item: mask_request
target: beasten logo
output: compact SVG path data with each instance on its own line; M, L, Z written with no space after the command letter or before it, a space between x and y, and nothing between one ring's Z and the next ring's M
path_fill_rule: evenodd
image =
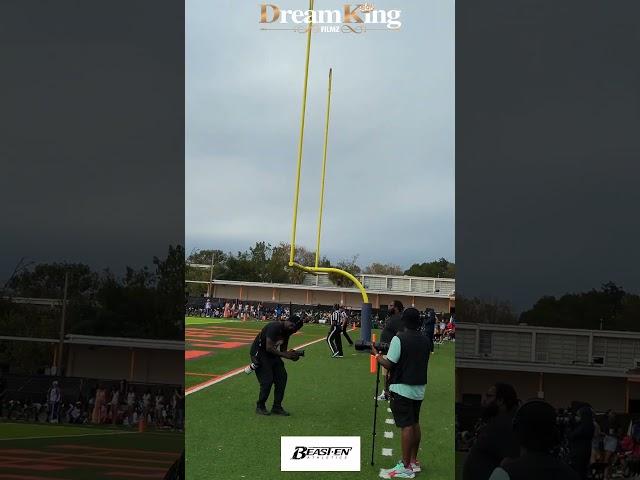
M281 441L281 449L280 453L281 465L281 471L318 471L322 472L337 471L360 471L361 452L360 437L356 436L306 436L288 437L282 436Z
M333 456L347 457L352 449L352 447L312 447L296 446L292 458L294 460L304 459L308 456L320 457Z

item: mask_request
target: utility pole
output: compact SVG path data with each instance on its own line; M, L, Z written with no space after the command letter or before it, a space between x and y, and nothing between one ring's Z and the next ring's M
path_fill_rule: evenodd
M212 250L211 258L210 277L208 286L207 291L207 295L210 299L211 297L211 293L213 276L214 258L214 251Z
M69 272L65 271L65 276L63 298L61 323L60 327L59 348L56 369L56 374L59 376L62 369L63 356L64 344L65 326L66 318L67 296L68 286Z

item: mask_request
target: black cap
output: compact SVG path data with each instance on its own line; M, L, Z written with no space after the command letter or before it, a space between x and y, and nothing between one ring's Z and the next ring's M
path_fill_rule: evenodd
M301 329L303 325L303 321L302 320L299 316L295 315L291 315L289 318L289 321L293 323L295 327L296 331Z
M417 309L413 308L408 308L403 311L402 320L406 327L410 329L417 329L420 325L420 313Z

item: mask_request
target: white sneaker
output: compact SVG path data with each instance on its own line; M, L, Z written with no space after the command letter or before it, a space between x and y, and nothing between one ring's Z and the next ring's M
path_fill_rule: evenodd
M244 373L246 374L250 374L254 371L253 370L250 365L248 366L244 369Z
M376 400L381 401L388 401L388 398L385 392L382 392L377 398L376 396Z
M390 469L385 470L381 469L379 477L384 479L405 478L415 478L415 474L413 470L405 467L402 461L399 461L397 465Z
M338 356L338 352L337 352L333 354L332 357L332 358L336 358Z
M410 466L414 473L418 473L422 471L420 462L417 461L416 463L411 463Z

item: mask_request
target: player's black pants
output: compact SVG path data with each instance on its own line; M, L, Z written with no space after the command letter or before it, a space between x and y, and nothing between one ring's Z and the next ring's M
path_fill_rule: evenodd
M336 354L342 356L343 352L341 338L341 329L339 325L334 325L330 327L329 332L327 336L327 343L328 343L332 353L332 356Z
M260 385L259 397L257 403L257 407L265 407L266 402L270 394L272 384L274 387L274 394L273 407L281 407L285 391L287 380L287 373L281 358L268 355L260 355L259 364L255 371L256 377Z

